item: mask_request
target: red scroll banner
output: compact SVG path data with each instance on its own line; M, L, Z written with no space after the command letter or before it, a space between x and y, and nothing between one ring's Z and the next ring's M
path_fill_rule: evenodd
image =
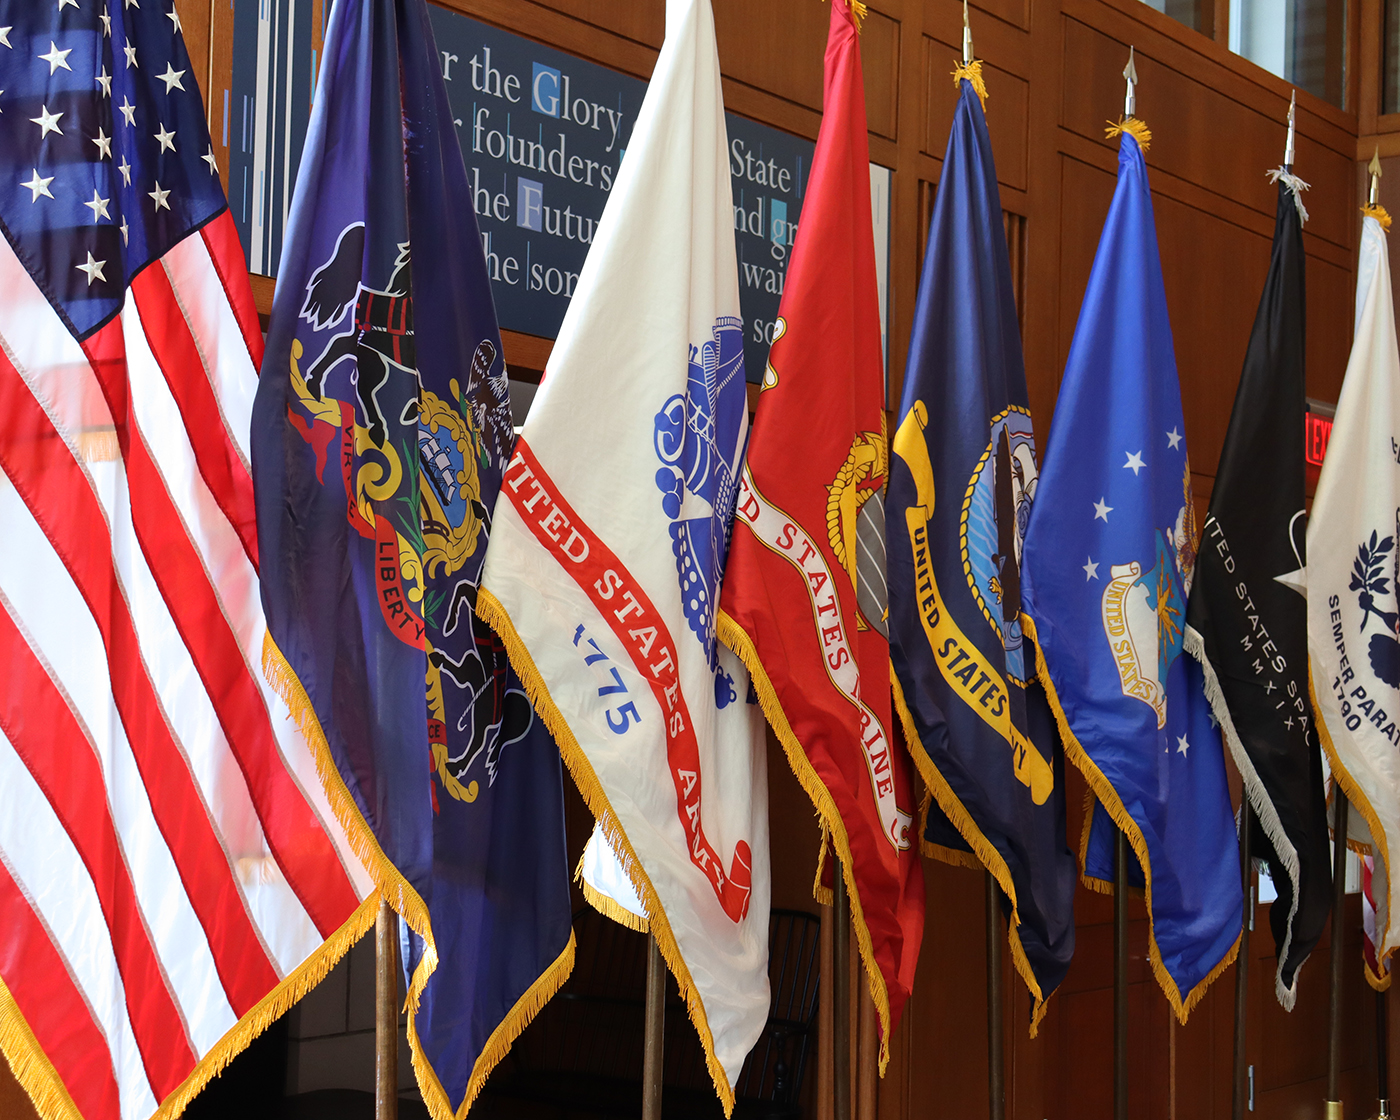
M549 554L574 579L625 648L635 670L647 681L665 718L667 762L676 791L678 818L686 835L691 862L706 875L726 915L737 924L747 913L751 889L751 854L747 841L738 841L727 876L719 855L705 836L701 818L702 784L698 746L674 659L675 644L663 617L641 586L611 550L580 519L521 438L506 472L501 492ZM609 725L618 730L610 715Z

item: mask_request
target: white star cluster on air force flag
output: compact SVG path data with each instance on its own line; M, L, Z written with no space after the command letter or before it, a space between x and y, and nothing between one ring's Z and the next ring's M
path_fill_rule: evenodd
M78 338L86 337L121 309L126 286L137 272L226 205L205 123L199 93L172 0L125 0L105 5L83 0L0 0L0 152L0 220L15 252Z

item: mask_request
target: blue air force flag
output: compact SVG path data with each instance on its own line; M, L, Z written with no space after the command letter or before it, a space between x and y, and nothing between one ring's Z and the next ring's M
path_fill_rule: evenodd
M1024 546L1022 574L1028 629L1043 653L1039 668L1058 718L1068 754L1084 773L1097 799L1083 851L1083 873L1089 885L1111 890L1114 822L1125 831L1136 857L1129 881L1145 888L1150 924L1149 953L1153 969L1182 1022L1211 979L1234 959L1241 925L1242 899L1237 846L1220 733L1214 725L1198 663L1183 654L1185 610L1196 557L1198 534L1178 381L1144 158L1136 135L1147 130L1129 119L1121 137L1118 180L1070 351Z
M888 532L891 655L895 674L895 702L914 758L939 807L930 812L924 840L941 841L950 822L998 881L1006 898L1012 958L1033 996L1033 1030L1073 954L1074 857L1066 846L1063 762L1043 689L1036 680L1034 654L1022 631L1019 568L1023 535L1038 480L1035 449L995 168L982 106L969 78L959 78L960 90L932 219L890 472Z
M504 361L481 244L424 0L339 0L330 14L317 97L292 208L254 412L252 443L270 676L329 759L322 776L385 895L411 928L408 1035L423 1097L437 1118L464 1112L523 1026L566 977L573 960L560 755L507 661L505 646L474 612L496 498L513 443Z

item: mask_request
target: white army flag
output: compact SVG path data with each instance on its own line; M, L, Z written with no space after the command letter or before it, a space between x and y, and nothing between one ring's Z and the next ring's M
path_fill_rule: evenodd
M747 400L726 133L711 0L668 0L664 43L624 159L502 487L483 575L479 614L494 626L633 886L688 1005L726 1111L733 1105L732 1086L768 1012L769 857L763 721L741 662L715 641L715 617L747 431Z
M1397 884L1390 872L1389 838L1400 837L1400 604L1397 600L1397 579L1400 575L1400 369L1385 232L1376 216L1364 217L1358 284L1356 333L1313 506L1307 534L1308 629L1312 684L1321 737L1331 768L1361 818L1350 831L1353 838L1366 837L1374 853L1375 944L1380 961L1400 943L1400 930L1389 920L1397 901ZM1265 645L1259 656L1273 656Z

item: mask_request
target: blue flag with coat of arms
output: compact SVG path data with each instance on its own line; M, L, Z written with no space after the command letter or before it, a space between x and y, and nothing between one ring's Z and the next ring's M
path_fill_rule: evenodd
M573 957L560 754L507 660L504 644L476 616L477 591L498 493L514 444L504 359L478 227L424 0L338 0L331 12L313 113L291 210L253 418L253 467L268 635L263 667L310 737L323 743L322 782L379 888L407 925L408 1033L421 1090L435 1120L464 1114L513 1040L567 976Z
M1039 646L1038 668L1056 712L1068 755L1083 771L1095 796L1082 850L1082 870L1088 886L1111 890L1115 824L1125 831L1132 849L1128 882L1145 890L1150 923L1149 958L1180 1021L1237 952L1243 905L1236 835L1220 736L1206 698L1200 666L1183 652L1186 606L1196 558L1198 535L1178 378L1142 145L1151 135L1132 118L1110 133L1121 132L1118 179L1067 362L1024 544L1021 584L1029 631Z

